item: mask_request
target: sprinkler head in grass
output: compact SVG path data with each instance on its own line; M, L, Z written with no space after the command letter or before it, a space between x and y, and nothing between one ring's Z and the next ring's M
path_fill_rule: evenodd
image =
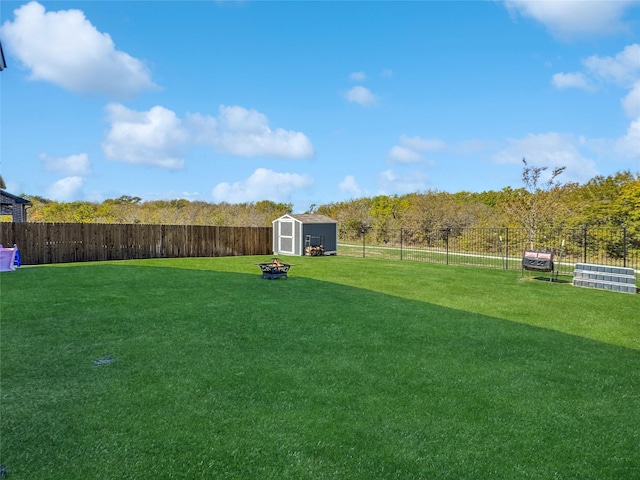
M113 362L116 359L112 356L105 356L101 358L94 361L93 363L95 366L99 366L108 364Z

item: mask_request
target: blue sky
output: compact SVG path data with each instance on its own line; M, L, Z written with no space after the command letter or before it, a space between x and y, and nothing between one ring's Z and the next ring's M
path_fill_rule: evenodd
M293 203L296 213L314 205L368 196L437 190L451 192L496 190L521 187L522 157L534 166L567 167L560 180L581 182L623 170L640 171L640 1L368 1L283 2L155 1L14 2L3 0L0 5L0 35L8 67L0 73L0 170L10 192L38 195L62 201L84 200L97 201L129 194L147 200L180 198L232 203L268 200Z

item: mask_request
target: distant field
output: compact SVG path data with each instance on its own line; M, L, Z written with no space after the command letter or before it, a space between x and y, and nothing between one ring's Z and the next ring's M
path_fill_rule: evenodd
M156 479L160 478L291 479L632 479L640 469L640 296L573 287L570 283L548 283L516 271L340 257L291 257L290 279L262 280L257 264L269 257L194 258L38 266L0 274L0 328L0 461L12 479Z

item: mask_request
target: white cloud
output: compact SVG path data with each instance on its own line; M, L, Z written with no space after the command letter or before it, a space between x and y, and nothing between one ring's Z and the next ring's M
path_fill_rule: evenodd
M425 152L442 150L446 148L446 143L441 140L436 138L432 138L426 139L418 136L410 137L403 135L401 135L399 142L403 146L411 149L417 151Z
M106 107L111 127L103 142L102 147L106 158L167 169L181 169L185 165L181 154L184 147L198 143L210 144L216 151L244 157L262 156L280 158L308 158L314 154L311 142L303 133L279 129L273 130L269 127L267 117L262 113L237 106L228 107L220 106L218 117L196 113L187 115L187 120L183 121L172 111L160 106L156 106L147 111L140 112L129 109L120 104L112 103Z
M383 69L381 73L381 76L385 78L390 78L394 76L394 72L390 69Z
M640 117L640 80L635 82L635 83L630 92L621 101L624 109L626 113L629 117L634 118ZM640 149L640 145L638 148Z
M180 198L183 198L192 201L199 200L200 196L199 192L192 192L184 191L180 193Z
M571 88L577 88L582 89L588 91L592 91L593 87L585 75L579 72L568 73L564 73L560 72L553 75L552 79L552 83L555 87L560 89Z
M347 175L343 180L338 186L339 190L343 192L347 193L355 197L362 196L362 191L355 179L355 177L351 175Z
M425 160L420 152L429 152L442 150L447 147L446 143L439 139L435 138L426 139L418 136L410 137L404 135L400 135L399 144L391 148L387 154L387 158L392 161L400 163L417 163Z
M490 149L494 149L496 146L495 142L477 139L473 139L471 140L463 141L451 147L451 150L455 152L460 154L467 155L488 150Z
M419 153L407 147L396 145L391 148L388 153L387 156L388 159L394 162L403 163L418 163L424 161L424 157Z
M157 89L151 78L148 68L139 60L122 51L116 50L115 45L109 34L99 32L84 15L82 11L74 9L45 12L44 6L33 1L14 10L15 21L5 21L0 30L6 50L27 67L30 72L30 79L48 81L75 93L97 93L117 98L130 98L143 91Z
M581 140L576 141L572 137L553 132L542 134L530 134L523 138L510 140L509 145L493 156L493 162L505 164L520 164L524 157L530 165L541 167L548 167L548 173L556 167L567 167L559 180L564 182L568 181L585 182L599 174L594 161L583 156L577 148L576 143L581 144Z
M74 176L86 176L91 174L91 165L87 153L83 153L75 155L71 155L67 157L55 158L57 157L49 157L48 155L44 154L39 155L40 160L43 162L45 170L52 171Z
M640 116L640 44L633 44L627 46L614 57L609 56L603 57L595 55L588 57L583 63L591 79L582 73L578 72L566 74L558 73L553 76L552 83L559 88L577 87L590 91L595 91L594 82L607 83L630 89L630 91L621 101L624 110L629 117L634 118Z
M588 57L583 63L591 74L602 79L625 87L629 87L637 81L640 70L640 44L633 44L625 47L623 51L619 53L614 57L602 57L595 55Z
M631 122L630 126L628 127L626 135L622 137L614 142L614 151L619 155L625 158L638 160L640 157L640 115L635 120Z
M184 162L179 156L180 149L189 140L189 135L182 125L181 121L174 112L160 106L156 106L145 112L138 112L127 108L120 104L112 103L106 107L111 124L111 128L102 145L105 156L110 159L124 161L130 163L170 169L179 169L183 167Z
M400 195L425 190L427 178L423 173L418 172L414 172L404 175L399 175L391 170L388 170L381 173L378 178L379 189L379 193L383 195L392 195L396 194Z
M66 178L65 178L58 181L52 185L47 189L47 197L57 201L71 201L76 199L80 196L84 183L84 179L79 176L71 176Z
M273 131L269 126L268 118L263 114L253 109L249 110L239 106L228 106L220 105L218 117L206 116L194 114L188 116L188 122L197 134L199 141L212 145L217 151L245 157L262 156L280 158L308 158L314 156L314 149L308 137L300 132L290 131L279 128Z
M240 182L236 182L232 184L225 182L217 184L212 190L213 199L217 202L240 203L264 200L270 200L276 202L283 202L288 200L293 191L306 188L313 184L313 180L308 175L304 175L289 173L280 173L264 168L259 168L249 177L245 180Z
M351 103L357 103L363 106L374 106L377 102L377 97L368 89L362 86L355 86L349 90L346 95L347 100Z
M628 29L623 20L627 9L637 4L637 0L597 1L589 0L555 0L551 1L531 0L504 0L505 5L512 14L532 18L545 25L553 35L564 38L597 34L606 34Z
M353 72L349 75L349 79L353 81L364 81L367 77L367 75L363 72Z

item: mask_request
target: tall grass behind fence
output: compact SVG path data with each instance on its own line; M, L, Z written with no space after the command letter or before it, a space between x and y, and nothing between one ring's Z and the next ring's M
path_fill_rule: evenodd
M259 255L272 253L272 227L234 227L179 225L107 224L25 223L0 223L0 244L7 246L18 245L22 264L28 265L108 260L184 257L209 257L245 255Z
M558 229L539 233L531 246L526 229L506 228L467 228L463 229L426 229L366 230L357 238L339 239L338 255L420 261L445 264L477 266L508 269L520 269L524 251L532 249L553 251L555 258L555 266L559 274L572 275L575 263L581 262L640 269L640 238L629 235L626 229Z

